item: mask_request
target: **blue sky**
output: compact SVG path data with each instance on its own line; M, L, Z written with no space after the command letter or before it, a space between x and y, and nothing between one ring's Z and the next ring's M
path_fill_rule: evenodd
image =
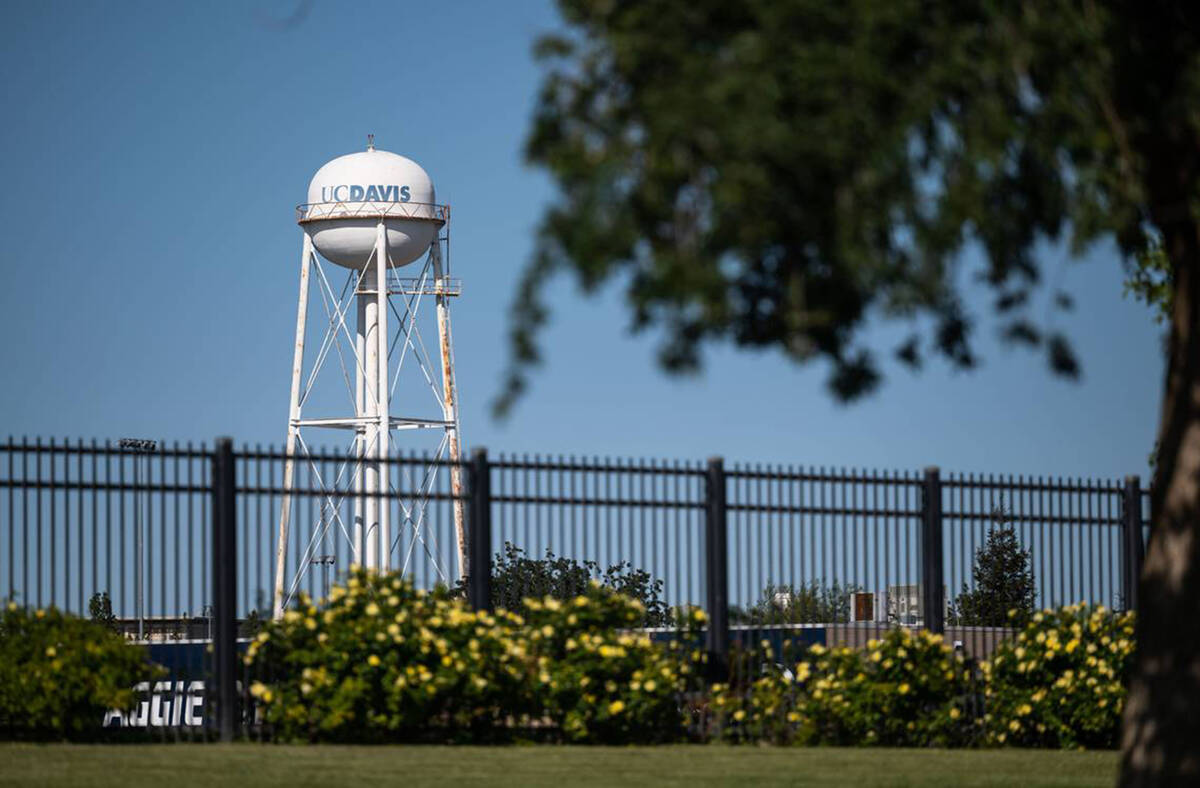
M1160 333L1146 308L1121 296L1121 262L1107 245L1074 262L1055 249L1046 251L1047 278L1075 294L1076 311L1051 318L1074 339L1085 373L1078 385L1050 377L1040 356L998 346L985 319L979 333L984 366L967 375L932 362L920 375L897 369L874 397L847 407L826 394L823 364L797 368L778 355L714 348L700 377L669 379L655 367L653 336L630 337L618 282L592 301L565 278L551 287L555 315L544 340L546 362L510 420L495 423L488 414L506 358L505 334L514 281L529 256L536 222L554 192L548 177L523 165L521 151L540 77L529 51L535 35L558 24L550 3L316 3L298 26L277 29L296 3L10 3L0 32L2 211L7 240L0 258L1 369L0 434L112 438L129 435L200 441L225 433L253 443L280 443L284 437L300 242L293 214L315 169L334 156L361 149L369 131L381 147L412 157L432 173L440 200L453 205L453 260L466 291L455 305L453 325L466 442L498 451L697 458L721 453L730 460L911 469L935 463L948 470L1088 476L1147 472L1162 385ZM888 347L899 332L884 326L869 332ZM986 294L971 290L970 302L982 311Z

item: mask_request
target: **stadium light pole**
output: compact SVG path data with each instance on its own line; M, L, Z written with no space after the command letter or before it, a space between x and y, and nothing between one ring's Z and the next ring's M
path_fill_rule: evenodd
M121 438L118 445L122 449L133 453L135 542L135 605L137 613L138 631L138 641L144 640L144 621L145 617L144 604L144 542L140 515L139 490L139 455L145 455L157 450L157 441L147 439Z

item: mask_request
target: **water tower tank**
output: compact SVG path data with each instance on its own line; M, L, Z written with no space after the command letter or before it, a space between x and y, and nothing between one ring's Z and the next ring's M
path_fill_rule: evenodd
M345 155L332 160L318 170L309 185L307 203L299 208L299 221L311 238L317 251L329 261L348 268L361 269L368 264L375 246L377 224L381 219L385 222L390 267L399 267L412 262L425 254L444 220L444 208L435 204L434 186L428 173L414 161L397 154L369 147L366 151Z

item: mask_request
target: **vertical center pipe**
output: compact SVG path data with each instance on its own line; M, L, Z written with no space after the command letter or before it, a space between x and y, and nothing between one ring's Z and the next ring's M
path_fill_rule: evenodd
M377 500L379 551L377 570L384 572L390 570L391 537L390 533L389 510L390 477L388 464L390 428L388 343L388 292L387 279L388 265L387 240L385 224L381 220L377 225L376 250L376 300L377 322L376 332L377 350L377 405L378 427L377 447L379 492L380 496Z
M374 460L378 455L378 330L378 302L375 290L369 289L374 282L372 262L362 278L367 284L360 296L360 317L362 321L360 332L364 339L365 351L363 362L364 399L363 404L363 446L361 466L363 522L363 546L357 560L366 568L378 569L377 549L378 539L379 480L378 463Z

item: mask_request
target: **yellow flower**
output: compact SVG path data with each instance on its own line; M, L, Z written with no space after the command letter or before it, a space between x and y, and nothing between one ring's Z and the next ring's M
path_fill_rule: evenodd
M643 685L644 690L648 692L652 692L656 689L657 683L652 679L646 681Z
M957 720L961 715L960 710L956 707L952 707L949 712L950 719Z
M579 607L581 608L587 606L588 602L587 598L581 595L577 596L573 599L573 603L575 607Z
M549 625L545 625L541 628L541 632L543 636L548 638L554 635L554 628Z
M908 693L910 689L909 683L901 683L898 688L898 692L903 695Z
M45 655L48 657L53 657L56 655L56 651L55 647L51 646L45 649Z
M1027 715L1031 713L1032 709L1031 705L1027 703L1020 705L1017 710L1018 716L1023 716Z
M260 698L267 690L266 685L258 681L256 681L251 684L250 693L254 698Z
M745 711L740 709L733 714L734 721L742 721L745 717Z
M367 658L368 665L372 667L378 667L381 663L381 659L376 655L372 654Z
M1069 654L1078 648L1079 644L1079 640L1076 638L1072 638L1067 644L1064 650Z
M615 715L621 713L625 707L624 701L616 700L609 704L608 709L609 713Z
M366 615L374 617L378 615L380 611L379 607L376 603L372 602L366 606L365 611Z
M1009 729L1014 732L1018 732L1021 728L1020 722L1016 720L1012 720L1009 724Z

